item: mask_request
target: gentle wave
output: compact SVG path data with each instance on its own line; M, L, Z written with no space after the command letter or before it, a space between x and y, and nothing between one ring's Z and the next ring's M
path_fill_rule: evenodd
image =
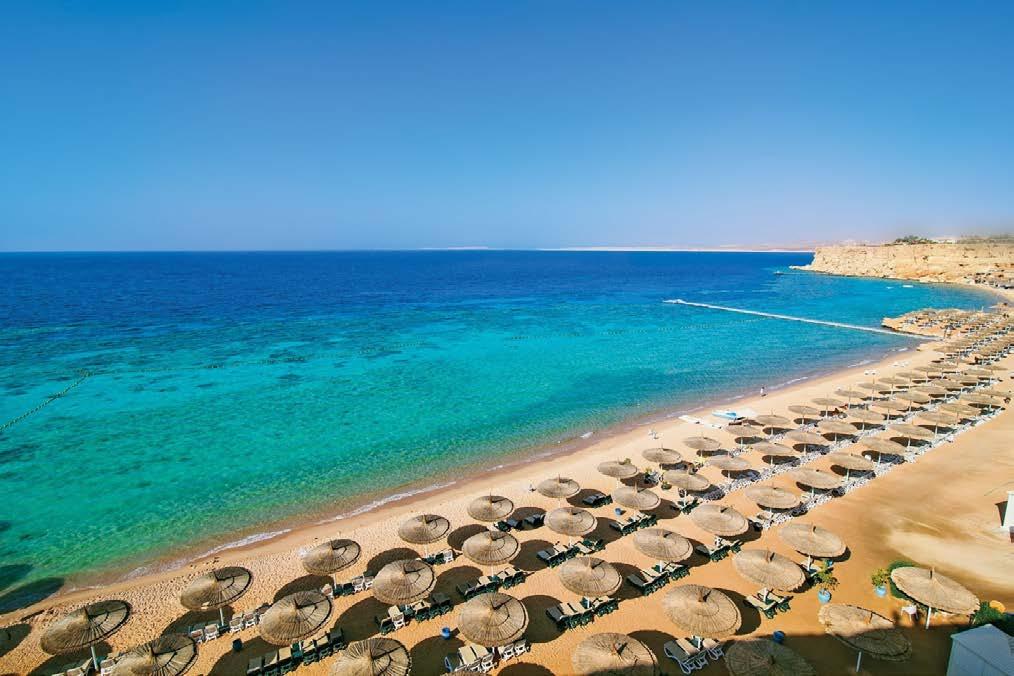
M439 490L449 487L457 483L455 480L450 482L430 485L423 488L395 493L385 497L368 503L351 511L342 513L330 518L319 521L320 524L329 523L357 516L372 511L390 503L395 502L422 494Z

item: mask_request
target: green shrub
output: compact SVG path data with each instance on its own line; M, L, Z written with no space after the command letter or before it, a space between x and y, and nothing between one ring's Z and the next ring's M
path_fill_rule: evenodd
M871 578L871 582L874 587L886 586L890 581L890 571L886 568L879 568L872 573Z
M832 591L838 586L839 582L827 561L821 561L821 567L813 575L813 584L819 588L828 592Z

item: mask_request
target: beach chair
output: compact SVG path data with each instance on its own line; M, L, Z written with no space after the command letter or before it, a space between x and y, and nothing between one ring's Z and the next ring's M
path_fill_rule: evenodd
M253 658L248 661L247 676L258 676L262 673L264 661L264 656L258 656Z
M320 590L322 594L331 599L335 598L334 597L334 588L330 583L326 583Z
M279 651L276 650L265 655L263 659L263 665L261 673L265 676L279 676L281 672L279 661Z
M570 615L562 609L562 607L558 605L546 609L546 614L554 623L557 629L562 632L572 627L572 624Z
M595 492L583 498L582 503L590 507L598 507L611 504L613 499L609 496L599 492Z
M201 644L204 640L204 629L195 629L188 631L188 636L193 639L196 643Z
M674 641L669 641L664 644L663 649L665 655L676 662L683 673L689 675L697 668L697 662L693 659Z
M494 668L494 652L489 652L481 658L477 670L481 673L489 673Z
M259 616L254 612L251 612L243 615L243 621L244 629L249 628L256 626L259 620Z
M295 667L293 660L293 652L291 648L287 646L279 649L278 654L278 672L281 674L286 674L291 672Z
M502 588L510 588L524 582L525 578L524 572L512 566L510 566L499 572L494 577L498 579Z
M494 523L494 527L503 532L509 532L513 527L509 524L508 524L506 520L502 520Z
M755 595L745 596L745 603L754 608L764 615L767 619L774 619L776 613L775 604L773 601L764 602Z
M230 618L229 625L229 633L237 633L241 631L244 627L244 621L242 616L237 615Z
M330 640L330 634L325 634L325 635L317 639L316 640L318 659L322 660L330 656L335 652Z
M328 632L329 643L333 651L343 650L347 648L347 643L344 637L343 630L337 627Z
M496 652L497 652L501 661L511 660L515 655L515 649L513 644L507 644L509 645L501 646L496 648Z
M529 651L529 645L527 639L521 638L514 644L515 654L517 656L523 655Z
M545 517L545 513L537 513L539 514L534 514L527 517L523 520L526 526L533 529L541 527L543 525Z
M646 596L650 594L654 591L651 584L645 580L639 575L631 574L626 577L626 582L639 591L642 595Z
M207 641L217 639L219 636L219 626L216 624L209 624L204 627L204 640Z
M393 620L387 615L375 615L375 621L378 626L378 629L381 635L385 635L395 630Z
M108 676L112 674L115 668L116 661L112 659L105 659L100 662L99 668L99 672L100 676Z
M456 652L447 654L444 659L444 663L447 673L454 673L465 670L465 666L462 662L458 654Z

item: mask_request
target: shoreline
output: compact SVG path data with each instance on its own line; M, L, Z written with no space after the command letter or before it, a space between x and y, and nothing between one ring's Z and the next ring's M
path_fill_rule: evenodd
M709 415L713 410L732 407L760 409L761 398L742 389L694 403L687 409L662 409L625 419L592 433L589 437L577 436L558 442L558 446L543 444L516 453L520 458L499 457L487 468L463 466L457 473L468 478L450 480L442 475L396 487L389 499L376 497L384 493L356 497L348 508L328 518L319 512L307 512L274 522L262 523L255 529L235 531L226 536L196 543L190 548L176 550L124 573L130 565L117 568L117 572L102 571L89 581L87 573L81 574L81 583L23 608L0 615L6 621L22 621L52 608L99 596L105 597L187 577L195 570L210 565L233 565L282 554L292 554L321 540L370 526L428 504L453 502L486 490L493 479L498 484L537 481L544 477L534 470L555 462L572 463L584 456L609 452L603 446L627 444L642 439L641 447L648 448L648 431L654 429L665 437L667 432L698 430L703 426L689 424L679 419L679 415L692 415L708 422L722 422ZM791 378L783 384L766 386L767 400L801 396L803 391L827 385L833 388L843 379L861 377L864 370L880 370L913 355L924 354L923 346L933 345L931 340L892 350L877 358L862 358L850 366L813 370L809 374ZM634 461L643 462L638 454Z

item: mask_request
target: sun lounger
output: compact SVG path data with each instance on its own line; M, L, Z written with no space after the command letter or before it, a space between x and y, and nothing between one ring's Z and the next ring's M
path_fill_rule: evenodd
M510 588L519 584L523 583L526 577L525 572L513 566L510 566L494 575L500 582L501 588Z
M575 544L574 547L579 555L590 555L595 553L604 549L605 545L603 539L592 539L586 538Z
M490 577L488 576L482 576L476 580L457 585L456 588L460 595L466 600L468 600L479 594L497 591L501 585L501 579L497 576Z
M526 527L533 529L541 527L543 525L545 517L545 513L539 513L525 517L523 521Z
M612 500L611 496L596 492L589 495L583 498L582 502L589 507L598 507L611 504Z
M773 601L763 601L755 595L745 596L745 602L750 606L756 609L769 619L774 619L776 612L776 603Z
M677 662L681 670L685 674L689 674L693 671L702 668L707 665L707 659L701 655L700 651L694 648L691 655L676 641L670 641L665 643L663 647L665 655Z
M712 561L718 561L725 558L728 554L729 548L723 545L717 546L708 546L704 544L697 544L694 548L697 552L706 557Z

